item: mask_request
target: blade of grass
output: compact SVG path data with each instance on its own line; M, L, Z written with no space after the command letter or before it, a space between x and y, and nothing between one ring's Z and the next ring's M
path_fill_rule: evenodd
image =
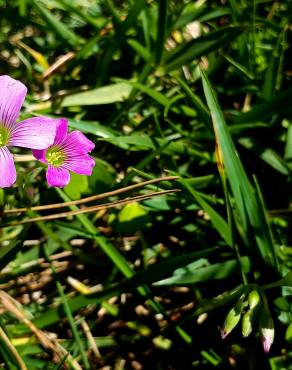
M62 22L57 19L51 12L46 9L45 5L40 3L39 1L33 0L32 1L33 5L41 15L47 24L48 24L49 28L55 31L57 35L59 35L64 41L68 43L72 46L78 46L84 41L72 31Z
M192 188L188 183L183 180L180 180L180 183L183 184L190 193L194 198L207 213L208 214L213 225L218 232L225 241L227 245L232 246L232 242L229 227L227 223L220 214L219 214L201 197L199 193Z
M234 118L234 123L242 123L255 122L259 121L262 122L267 119L271 118L273 115L281 113L282 114L287 112L292 111L292 105L286 102L292 100L292 88L290 88L284 91L283 91L275 96L271 99L263 103L256 105L248 112L242 114Z
M175 270L174 275L166 279L161 280L155 283L154 282L154 286L177 285L193 284L195 283L208 282L214 280L221 279L225 279L239 272L238 267L238 260L227 260L219 263L192 269L190 265L180 269L180 272L176 271ZM240 261L241 265L246 273L250 271L250 264L248 256L243 256Z
M119 28L119 30L113 37L108 46L98 67L99 72L99 76L97 81L98 85L101 85L103 81L107 78L108 71L112 61L113 56L119 48L126 40L126 33L129 28L133 25L141 11L146 5L145 0L136 0L134 4L129 12L127 17L122 23Z
M179 68L184 65L225 45L235 39L242 32L242 28L233 26L227 28L216 31L211 32L198 38L192 40L178 47L165 56L164 65L163 69L164 73L168 73L175 69Z
M259 141L256 142L256 141L249 138L241 137L238 141L242 146L254 152L264 161L279 172L280 173L284 175L288 175L291 173L291 169L286 161L279 156L274 150L270 148L266 148L262 145L261 145Z
M213 134L211 117L209 112L207 108L198 95L196 95L183 79L177 76L173 77L175 78L184 91L187 97L196 109L199 115L205 123L208 130Z
M275 93L277 87L278 73L280 66L281 58L284 46L283 42L285 38L286 32L286 25L280 34L274 48L273 48L271 57L266 70L262 90L262 94L265 100L271 100Z
M87 15L85 11L83 11L79 8L72 2L67 0L55 0L60 4L70 13L76 14L81 19L88 24L90 24L96 28L98 28L99 30L100 25L95 19L95 18L88 15Z
M240 218L245 235L249 235L249 224L251 227L253 236L261 256L265 263L276 268L277 264L275 257L273 244L270 239L268 226L266 222L261 216L256 199L254 191L248 179L242 164L237 153L214 92L212 87L204 71L201 71L204 91L211 114L218 147L220 149L222 156L227 178L231 188Z

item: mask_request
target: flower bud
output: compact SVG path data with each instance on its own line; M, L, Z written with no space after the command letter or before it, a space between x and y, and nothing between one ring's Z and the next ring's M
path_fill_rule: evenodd
M253 290L249 293L248 298L248 303L251 310L252 310L257 306L260 301L260 296L257 290Z
M263 328L261 329L262 341L263 347L265 352L268 353L272 344L274 340L274 327L272 328Z
M243 337L247 337L252 331L252 322L253 310L249 310L243 315L242 320L242 333Z
M263 294L263 305L260 317L260 321L259 323L261 338L263 346L265 352L268 353L272 344L274 340L274 333L275 335L273 320L265 297Z
M222 339L225 339L228 334L234 329L240 320L243 307L243 304L244 296L242 296L232 309L229 311L226 317L223 327L221 331L221 335Z

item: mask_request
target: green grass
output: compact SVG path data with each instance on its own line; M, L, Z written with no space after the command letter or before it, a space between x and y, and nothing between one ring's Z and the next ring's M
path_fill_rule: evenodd
M291 368L291 263L291 144L292 140L291 101L291 4L287 1L231 1L143 0L139 1L89 0L22 0L0 1L0 72L20 80L28 86L28 94L20 118L41 115L68 118L70 130L80 130L96 144L93 153L96 163L92 177L74 175L69 186L56 190L47 186L44 169L29 156L30 152L14 148L18 173L17 185L0 190L1 221L0 236L0 289L14 299L12 307L1 293L0 365L8 369L101 369L107 366L116 369L251 369L256 368L276 370ZM253 313L252 334L243 339L238 318L231 333L223 341L220 335L226 316L240 304L242 316L251 309L247 300L251 291L258 291L261 299ZM262 349L260 335L264 325L275 328L275 340L268 355ZM30 207L72 201L67 208L36 210ZM130 185L171 175L178 177L127 189ZM82 205L74 201L108 192L103 197ZM63 218L46 219L46 215L72 211ZM77 213L85 207L100 205L93 212ZM150 193L176 190L160 196L146 196ZM42 216L43 220L26 223L30 219ZM27 209L11 214L8 209Z

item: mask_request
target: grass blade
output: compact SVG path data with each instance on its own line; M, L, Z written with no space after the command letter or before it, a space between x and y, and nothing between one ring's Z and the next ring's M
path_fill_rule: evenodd
M72 31L62 22L55 17L50 11L46 9L45 5L35 0L31 0L34 6L48 25L50 29L54 30L61 38L72 46L78 46L82 43L82 39L78 36Z
M173 51L168 53L165 57L163 70L166 74L173 70L179 68L183 65L188 63L200 57L229 43L237 37L243 30L239 27L234 26L212 32L208 34L192 40L178 47Z
M267 264L276 268L277 264L275 257L273 244L271 240L268 226L266 222L263 218L258 205L254 190L250 183L237 153L227 126L213 89L204 71L201 71L204 91L209 109L211 113L216 139L220 151L222 156L227 178L230 185L242 226L245 235L249 235L251 231L261 257Z

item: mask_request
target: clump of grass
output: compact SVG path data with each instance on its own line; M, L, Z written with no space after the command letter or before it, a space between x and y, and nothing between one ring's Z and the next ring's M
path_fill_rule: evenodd
M19 176L14 188L0 189L1 219L0 250L1 282L0 301L1 305L0 360L3 367L11 369L103 369L111 367L117 369L246 368L258 366L274 370L291 367L291 237L289 231L291 216L291 75L289 68L290 2L148 1L51 1L20 0L0 3L1 74L8 74L26 83L32 92L22 113L24 118L30 114L69 118L70 128L84 132L97 145L93 154L96 164L91 178L76 175L63 191L46 187L43 170L29 154L15 153ZM250 292L257 292L259 299L256 310L250 304ZM263 352L260 335L266 351L272 345L269 355ZM220 331L225 334L228 328L228 337L222 342ZM238 325L241 319L243 327L243 339ZM230 315L237 318L230 324Z

